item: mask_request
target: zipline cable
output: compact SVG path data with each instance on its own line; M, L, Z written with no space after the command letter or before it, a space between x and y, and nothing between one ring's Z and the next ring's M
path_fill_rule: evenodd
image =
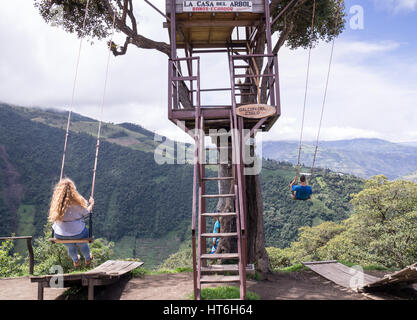
M71 102L70 107L68 113L68 117L67 122L66 131L62 161L60 176L60 180L64 179L63 178L65 162L66 152L69 133L69 129L71 120L71 115L73 107L74 101L75 92L78 75L79 65L81 53L82 45L85 34L85 30L86 22L88 14L89 0L87 0L85 8L85 13L83 21L82 30L82 35L80 41L78 52L78 56L77 58L75 74L73 84Z

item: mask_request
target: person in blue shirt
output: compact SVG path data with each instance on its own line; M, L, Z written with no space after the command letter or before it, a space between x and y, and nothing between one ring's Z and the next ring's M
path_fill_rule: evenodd
M216 252L218 246L219 240L219 238L214 238L213 237L212 248L210 253L213 254ZM215 225L214 223L213 233L220 233L220 224L219 217L217 217L216 220Z
M301 175L300 178L301 185L296 185L297 179L297 175L293 180L290 185L291 197L294 200L309 200L312 194L312 190L311 186L306 185L306 179L305 175Z

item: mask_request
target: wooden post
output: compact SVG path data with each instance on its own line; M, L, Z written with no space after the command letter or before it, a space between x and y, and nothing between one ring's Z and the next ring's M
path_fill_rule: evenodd
M32 274L33 274L34 270L34 255L32 246L31 242L31 238L28 238L27 240L27 244L29 256L29 273Z
M94 279L90 278L88 280L88 300L94 300Z
M41 281L39 282L38 283L38 294L37 299L39 300L43 300L44 298L44 283L45 282Z

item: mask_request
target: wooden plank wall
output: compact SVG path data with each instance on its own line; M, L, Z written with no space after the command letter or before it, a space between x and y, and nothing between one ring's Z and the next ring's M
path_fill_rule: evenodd
M249 0L247 1L252 1L253 11L253 13L264 13L264 0ZM184 0L176 0L176 13L183 13L183 4ZM166 13L169 14L170 12L170 10L171 0L166 0Z

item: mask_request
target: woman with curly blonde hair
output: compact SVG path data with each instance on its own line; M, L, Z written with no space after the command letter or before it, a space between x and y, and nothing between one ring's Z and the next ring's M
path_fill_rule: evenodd
M59 239L72 240L88 238L88 230L83 219L91 213L94 205L94 200L92 197L88 203L79 193L74 183L71 179L66 178L59 181L55 186L50 206L49 219L53 224L52 228L53 228L56 238ZM80 264L80 257L77 252L77 243L65 243L69 255L73 261L74 267L78 267ZM90 265L92 257L87 243L79 243L78 246L85 260L86 266Z

